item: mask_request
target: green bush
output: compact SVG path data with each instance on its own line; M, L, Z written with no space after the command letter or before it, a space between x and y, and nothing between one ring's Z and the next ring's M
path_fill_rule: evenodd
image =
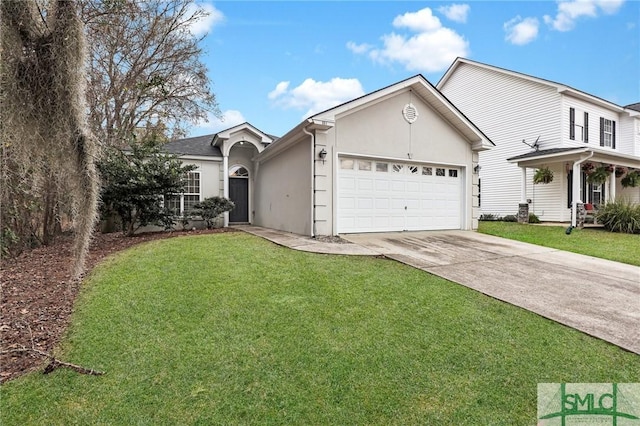
M518 221L516 216L514 215L507 215L502 218L502 221L507 222L516 222Z
M632 203L628 200L617 200L614 202L610 202L604 205L598 212L596 217L598 222L604 225L605 229L614 232L619 232L633 234L640 233L640 205Z
M539 218L536 214L532 213L529 213L529 215L528 222L536 224L541 222Z
M193 206L193 209L190 213L197 216L201 216L206 222L207 229L212 229L216 218L223 213L231 210L236 206L233 202L226 198L217 196L214 196L203 200L203 201Z

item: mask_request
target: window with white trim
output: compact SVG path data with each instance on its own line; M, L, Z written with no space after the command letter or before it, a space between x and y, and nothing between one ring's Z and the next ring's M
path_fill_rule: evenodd
M200 201L200 191L201 187L200 182L200 171L192 171L187 173L184 188L184 193L164 196L164 206L176 216L183 216L193 209L193 206Z
M376 162L376 171L379 172L388 172L388 163Z
M603 142L602 146L607 147L613 147L613 142L614 138L613 127L614 125L612 120L607 119L603 119L602 128Z
M449 177L457 178L458 176L458 170L456 169L449 169Z
M445 176L445 169L443 168L436 168L436 176Z

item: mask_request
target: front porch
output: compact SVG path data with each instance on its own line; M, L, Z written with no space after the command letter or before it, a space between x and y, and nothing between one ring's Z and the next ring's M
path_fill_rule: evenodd
M598 208L607 202L623 197L635 203L640 203L640 186L629 186L629 174L636 177L640 170L640 160L636 157L603 150L597 150L583 147L543 149L507 159L521 168L519 214L519 221L528 221L529 207L534 200L527 196L537 191L538 198L535 202L558 209L559 203L564 204L558 217L559 221L569 223L573 226L583 227L587 217L594 217ZM533 184L532 169L543 169L548 170L551 179L541 182L547 185ZM541 191L535 187L544 187Z

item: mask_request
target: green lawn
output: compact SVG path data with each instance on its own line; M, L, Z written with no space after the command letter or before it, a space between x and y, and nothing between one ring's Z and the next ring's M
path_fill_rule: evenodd
M515 425L536 424L536 387L539 382L640 382L640 357L604 342L447 281L392 261L376 258L323 255L292 251L241 232L155 241L126 251L97 267L84 287L68 335L58 354L62 359L107 372L105 376L85 376L62 368L49 375L31 374L2 386L0 425L35 425L104 424L113 425L238 424L335 425L390 424Z
M569 236L565 232L568 226L551 226L528 224L522 224L510 222L499 222L481 221L478 231L484 233L506 238L535 244L620 262L640 266L640 235L617 233L607 231L601 228L593 228L573 229Z

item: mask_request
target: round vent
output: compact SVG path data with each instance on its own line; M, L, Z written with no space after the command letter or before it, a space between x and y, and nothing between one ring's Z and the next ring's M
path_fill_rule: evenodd
M403 115L406 121L411 124L417 120L419 114L416 107L411 103L408 103L403 109Z

